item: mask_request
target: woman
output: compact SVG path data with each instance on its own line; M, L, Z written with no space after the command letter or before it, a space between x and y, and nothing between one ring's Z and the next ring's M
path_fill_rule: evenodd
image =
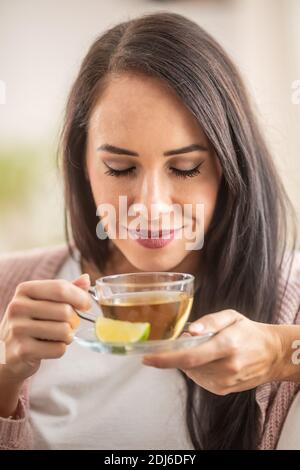
M299 339L300 260L292 236L287 240L288 201L253 115L241 80L233 64L218 44L195 23L177 14L159 12L122 23L105 32L91 47L83 62L68 101L62 139L62 158L65 189L66 221L69 250L64 246L7 255L1 258L1 339L6 345L6 362L0 370L0 447L5 448L88 448L234 449L275 448L290 405L299 390L300 368L292 358L294 340ZM71 342L75 325L74 309L85 310L92 307L87 289L101 275L137 271L173 271L194 273L198 285L191 315L192 325L188 334L195 335L210 330L218 333L207 342L190 350L158 354L140 359L98 355ZM174 204L203 204L205 241L202 250L187 250L184 235L154 250L129 237L100 239L95 231L100 218L95 209L104 202L119 208L120 195L128 197L128 205L141 202L147 209L154 204L162 208ZM193 212L192 220L195 227L200 222Z

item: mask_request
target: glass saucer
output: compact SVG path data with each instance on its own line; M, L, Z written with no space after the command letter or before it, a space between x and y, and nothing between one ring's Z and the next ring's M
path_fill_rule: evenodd
M82 319L79 326L74 335L74 340L80 345L96 352L103 353L129 355L147 354L149 353L173 351L190 348L198 345L210 339L215 333L209 332L206 334L199 336L185 336L174 339L166 340L150 340L143 342L127 343L129 342L102 342L98 340L95 334L95 319L94 315L89 315L89 317L80 315ZM190 322L187 322L184 328L183 332L186 331Z

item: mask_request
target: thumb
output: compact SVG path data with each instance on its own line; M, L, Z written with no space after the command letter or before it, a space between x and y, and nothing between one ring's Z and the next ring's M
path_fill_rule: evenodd
M195 335L204 334L210 332L217 333L222 330L236 322L244 318L243 315L234 310L228 309L216 313L210 314L205 315L198 320L190 324L188 330L190 334Z
M88 290L91 284L89 275L86 273L83 274L71 282L73 284L85 290Z
M86 273L80 276L74 280L73 279L72 284L83 289L87 291L89 289L90 285L91 284L89 275ZM77 313L76 314L75 310L70 320L70 324L73 330L77 329L80 324L80 319Z

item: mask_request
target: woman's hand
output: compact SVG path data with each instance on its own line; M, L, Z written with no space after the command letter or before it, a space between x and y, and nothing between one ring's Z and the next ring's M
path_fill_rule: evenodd
M225 310L217 313L206 315L189 326L190 335L202 335L209 331L218 333L203 344L182 351L161 353L144 356L143 364L161 368L176 368L180 369L197 384L211 392L220 395L251 389L258 385L277 379L280 375L280 370L283 355L281 339L277 325L270 325L251 321L241 314L233 310Z
M0 365L0 389L6 383L21 383L38 370L42 359L62 357L66 350L66 346L71 343L73 336L73 329L80 323L74 309L85 310L91 307L90 297L86 291L89 287L90 283L88 275L83 275L72 282L64 280L41 280L29 281L19 284L13 297L7 308L0 325L0 339L5 345L6 364Z

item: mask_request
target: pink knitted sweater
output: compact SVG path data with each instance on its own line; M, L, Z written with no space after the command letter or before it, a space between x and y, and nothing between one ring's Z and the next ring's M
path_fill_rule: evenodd
M68 256L68 250L66 245L60 245L49 248L39 248L11 253L0 256L0 320L14 294L16 286L23 281L54 278L61 266ZM260 449L275 449L277 444L283 423L294 398L296 394L300 389L300 383L292 382L272 382L258 387L256 393L256 399L259 411L259 417ZM17 419L10 419L0 418L0 449L29 449L33 447L33 440L29 417L28 379L25 383L18 404ZM284 293L285 280L287 276L287 270L284 265L279 287L281 296L283 295L283 301L278 305L275 322L289 324L300 323L300 252L296 252L290 274L287 288Z

